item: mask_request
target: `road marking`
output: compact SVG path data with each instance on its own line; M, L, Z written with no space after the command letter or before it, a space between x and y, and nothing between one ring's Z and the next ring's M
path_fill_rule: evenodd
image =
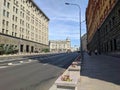
M42 64L44 65L48 65L48 63L44 63L46 64Z
M9 67L7 66L0 66L0 69Z
M8 63L8 65L13 65L13 63Z
M18 61L21 63L23 63L23 61Z
M31 62L33 60L29 59L28 61Z
M12 65L14 66L21 65L23 64L19 63L13 63Z

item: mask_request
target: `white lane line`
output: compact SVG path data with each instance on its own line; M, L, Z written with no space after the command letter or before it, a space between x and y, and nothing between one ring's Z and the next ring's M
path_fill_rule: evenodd
M13 63L8 63L8 65L13 65Z
M14 66L20 65L33 62L32 60L28 60L27 62L21 61L20 61L17 63L7 63L7 65L5 66L0 66L0 69L6 68ZM36 59L35 61L37 61Z
M23 61L18 61L21 63L23 63Z
M0 69L9 67L7 66L0 66Z
M29 59L28 61L31 62L33 60Z
M46 64L42 64L44 65L48 65L48 63L44 63Z
M17 63L15 64L16 63L12 64L12 66L23 65L21 63Z
M22 65L23 64L30 63L38 60L33 60L35 61L31 60L26 61L28 62L22 61L17 62L19 63L7 63L7 65L5 66L0 66L0 69L5 68L12 66Z
M23 62L23 64L30 63L32 62L27 61L29 62Z

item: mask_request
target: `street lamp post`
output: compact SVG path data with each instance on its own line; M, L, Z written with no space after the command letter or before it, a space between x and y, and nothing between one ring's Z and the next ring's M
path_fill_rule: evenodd
M81 62L83 59L83 55L82 48L82 44L81 31L81 9L79 5L78 4L66 3L64 4L69 5L77 6L79 9L79 23L80 29L79 27L80 31L80 49L79 49L81 53Z

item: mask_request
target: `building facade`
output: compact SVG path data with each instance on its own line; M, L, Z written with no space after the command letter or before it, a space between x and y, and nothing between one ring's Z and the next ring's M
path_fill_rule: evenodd
M83 51L87 51L87 34L84 34L82 37L82 49Z
M40 52L42 49L47 48L48 48L48 27L49 19L41 10L34 2L33 0L0 0L1 3L0 4L0 24L0 52L10 52L14 51L19 52Z
M88 6L86 10L86 16L87 32L87 40L88 46L87 44L88 50L94 51L96 48L99 52L106 53L116 53L120 52L120 1L118 0L89 0L89 2Z
M53 40L49 41L50 51L51 52L66 52L71 51L71 41L68 39L64 40Z

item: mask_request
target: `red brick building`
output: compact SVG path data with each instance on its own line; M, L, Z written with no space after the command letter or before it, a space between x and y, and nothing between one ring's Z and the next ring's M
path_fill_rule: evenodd
M107 38L105 39L107 40L104 40L102 35L105 33L106 33L106 28L109 31L110 31L111 28L109 27L113 27L112 24L114 20L115 19L120 18L116 16L119 16L117 12L119 12L120 5L119 4L120 1L118 0L89 0L88 6L86 10L86 18L87 32L87 36L88 50L90 50L94 51L96 49L101 50L99 51L103 51L100 49L105 49L107 47L108 48L110 47L114 47L114 45L112 45L118 42L116 42L114 43L113 37L111 40ZM106 43L110 44L108 43L112 42L110 41L113 40L111 46L106 47L108 46L106 44ZM112 32L107 32L110 34ZM112 12L114 11L116 10L116 12ZM115 15L112 15L113 14Z

